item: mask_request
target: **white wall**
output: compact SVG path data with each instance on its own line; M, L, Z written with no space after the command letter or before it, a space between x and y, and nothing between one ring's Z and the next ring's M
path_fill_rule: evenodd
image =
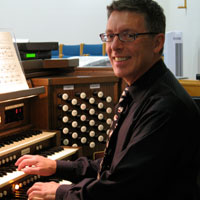
M74 44L78 44L82 42L87 43L100 43L99 33L101 33L105 31L106 22L107 18L106 13L106 7L112 0L33 0L19 0L15 1L11 0L0 0L0 28L12 28L15 34L16 38L28 38L32 41L58 41L59 43Z
M184 0L156 0L164 7L167 18L167 30L165 31L171 31L175 30L182 31L183 33L183 75L188 77L192 79L196 79L196 73L200 73L200 18L200 14L199 10L200 6L200 1L198 0L187 0L187 9L178 9L179 6L183 6L184 4Z
M70 44L89 43L100 43L99 34L105 30L107 18L106 11L106 6L111 3L112 0L33 0L19 0L15 1L11 0L0 0L0 28L12 28L15 34L16 38L28 38L32 41L57 41L60 43ZM200 7L200 0L187 0L187 9L179 9L176 7L184 5L184 0L156 0L164 9L167 19L167 31L179 30L183 32L183 55L184 53L183 70L184 76L195 79L196 73L200 73L200 21L199 23L200 15L199 9Z

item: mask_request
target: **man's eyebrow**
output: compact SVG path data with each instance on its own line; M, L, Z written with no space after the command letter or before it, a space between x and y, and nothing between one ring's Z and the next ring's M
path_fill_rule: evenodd
M122 29L119 33L128 32L135 33L137 32L132 29ZM112 33L114 32L110 29L107 29L105 33Z

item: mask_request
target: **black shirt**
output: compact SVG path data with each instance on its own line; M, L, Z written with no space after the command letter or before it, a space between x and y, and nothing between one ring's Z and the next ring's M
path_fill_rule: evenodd
M178 200L191 200L198 199L196 177L197 179L198 166L199 142L200 144L198 126L200 117L198 109L191 98L164 64L161 59L147 72L133 84L130 87L131 103L127 114L117 133L116 146L110 169L103 171L99 180L96 178L100 160L92 161L85 158L80 158L73 162L57 161L57 170L56 174L76 183L70 186L63 185L59 187L56 193L56 199L75 200L81 199L83 200L130 199L137 200L141 199Z

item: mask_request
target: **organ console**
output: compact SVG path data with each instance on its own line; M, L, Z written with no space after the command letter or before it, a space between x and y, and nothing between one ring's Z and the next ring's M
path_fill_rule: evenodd
M21 91L10 93L0 94L0 199L27 199L24 189L26 190L28 186L39 180L43 180L43 177L32 175L27 175L23 172L17 170L14 164L19 157L26 154L38 154L55 160L68 159L75 159L77 155L78 148L64 148L60 146L61 136L60 132L57 130L46 130L36 129L31 122L31 111L32 101L38 99L37 95L44 92L44 88L33 88L35 89L25 91Z
M56 60L46 59L48 60L32 60L20 62L23 66L26 77L28 85L24 79L23 90L0 94L0 199L27 199L26 191L35 181L46 181L55 180L62 184L61 180L56 180L55 177L43 177L32 175L27 175L22 171L18 171L14 164L18 158L26 154L37 154L45 156L54 160L63 159L75 159L80 155L78 150L81 145L84 156L91 156L94 152L103 150L107 136L107 131L112 123L112 119L114 106L118 99L118 78L109 73L108 77L101 74L95 76L79 76L74 74L74 69L78 64L77 60L56 59ZM4 84L2 88L6 88L8 80L12 91L17 79L20 84L22 78L18 73L16 77L16 61L19 65L17 58L11 64L10 60L12 56L14 59L14 52L10 53L3 45L3 50L1 53L1 60L5 61L1 67L2 73L1 78Z

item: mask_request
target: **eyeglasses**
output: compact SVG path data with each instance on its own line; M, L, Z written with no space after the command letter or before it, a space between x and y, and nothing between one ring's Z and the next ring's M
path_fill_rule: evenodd
M111 42L113 41L115 36L118 36L119 40L125 42L130 42L136 40L137 37L141 35L148 35L159 34L155 32L151 32L137 33L133 33L121 32L123 33L113 34L108 34L104 33L100 34L100 39L101 37L102 42Z

